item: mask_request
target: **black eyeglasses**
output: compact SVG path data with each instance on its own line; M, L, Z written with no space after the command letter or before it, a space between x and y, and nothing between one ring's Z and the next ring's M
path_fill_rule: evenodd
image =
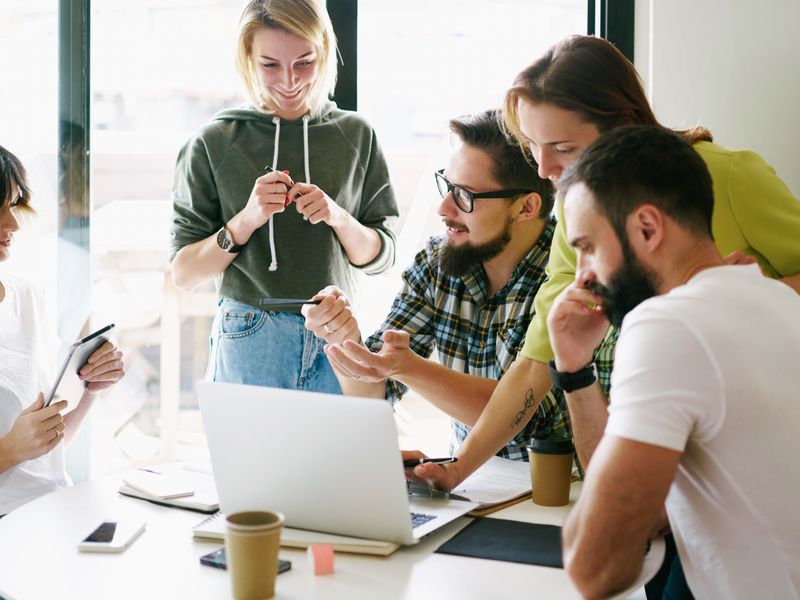
M503 199L514 198L524 194L530 193L534 190L522 189L510 189L477 193L472 192L460 186L450 183L443 175L444 169L435 172L437 187L442 197L445 198L448 193L452 193L455 204L462 211L466 213L472 213L474 206L474 200L484 198L494 198Z

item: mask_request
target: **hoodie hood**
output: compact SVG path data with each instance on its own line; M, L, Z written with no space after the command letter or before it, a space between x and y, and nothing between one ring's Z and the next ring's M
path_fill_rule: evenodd
M221 110L212 117L212 121L250 121L270 123L276 115L260 111L250 104L246 104L239 107ZM313 125L330 121L337 106L335 102L328 100L318 109L315 114L309 113L309 125ZM298 126L302 125L302 117L292 121L280 119L282 126Z

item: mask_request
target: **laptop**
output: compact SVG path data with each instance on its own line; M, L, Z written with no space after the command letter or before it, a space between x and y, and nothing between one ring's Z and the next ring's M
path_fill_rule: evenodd
M201 381L197 383L197 391L222 512L227 514L251 510L269 510L284 513L288 527L411 545L424 536L476 508L476 503L444 498L426 498L409 495L398 445L398 436L391 405L379 400L265 387Z

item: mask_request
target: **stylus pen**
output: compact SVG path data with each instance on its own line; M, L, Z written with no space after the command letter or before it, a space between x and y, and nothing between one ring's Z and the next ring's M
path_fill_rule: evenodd
M260 304L263 306L272 307L276 307L299 306L308 304L313 305L317 305L321 303L322 300L281 298L262 298Z
M441 458L423 458L404 460L403 463L404 468L412 468L418 465L430 463L439 464L445 464L457 462L457 457L445 457Z
M79 346L88 342L97 337L106 333L111 329L115 327L115 324L112 323L100 329L81 339L74 344L77 346Z

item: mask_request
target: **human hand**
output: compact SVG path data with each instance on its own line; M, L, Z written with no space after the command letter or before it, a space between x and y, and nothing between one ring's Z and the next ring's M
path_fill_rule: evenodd
M318 292L312 299L321 301L319 305L306 304L301 308L301 312L305 318L305 327L314 333L318 338L326 340L330 344L341 344L347 340L359 342L361 337L357 322L353 314L347 297L342 290L335 286L327 286Z
M406 479L420 482L439 490L449 492L464 479L458 468L458 462L444 464L428 463L405 469ZM417 450L401 450L403 460L426 458L425 454Z
M297 212L312 224L323 222L333 227L341 221L346 212L323 191L315 185L304 183L296 183L289 190L286 197L288 202L294 202Z
M325 351L332 366L341 374L347 377L368 382L382 382L389 378L400 375L408 364L416 355L410 348L410 336L406 331L387 330L382 335L383 345L380 351L376 353L371 351L362 343L347 341L340 345L329 345L325 347Z
M234 219L231 224L234 232L234 239L237 244L245 244L254 231L267 223L273 215L284 211L287 204L287 190L295 184L287 172L271 171L256 179L250 196L244 208Z
M557 369L564 372L574 372L584 367L592 361L593 353L602 341L609 326L609 322L602 309L603 298L575 281L564 290L556 299L547 318L548 329Z
M42 456L48 452L63 439L66 426L61 413L67 406L66 400L51 403L49 407L44 407L44 396L41 392L35 401L23 410L16 419L10 431L0 439L3 454L5 454L13 465Z
M91 394L95 394L110 387L120 380L125 374L123 362L123 354L112 342L107 341L90 356L87 362L79 371L79 378L87 383L86 389Z

